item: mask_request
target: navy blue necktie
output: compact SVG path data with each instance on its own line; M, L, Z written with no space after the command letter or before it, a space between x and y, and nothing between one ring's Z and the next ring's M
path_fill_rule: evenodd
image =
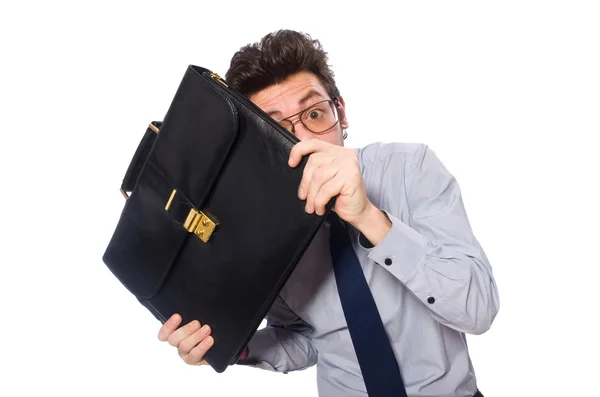
M359 261L352 247L348 232L342 220L332 210L327 218L330 224L330 247L333 267L343 310L369 397L403 397L407 396L399 368L379 313Z

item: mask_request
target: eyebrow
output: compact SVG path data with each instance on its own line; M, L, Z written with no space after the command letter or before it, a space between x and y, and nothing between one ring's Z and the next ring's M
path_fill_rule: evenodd
M316 96L323 98L323 95L315 89L311 89L308 93L301 98L298 103L300 106L304 105L307 101ZM282 113L278 110L275 110L268 112L268 115L272 117L272 116L277 114L281 114Z
M305 96L300 99L299 103L300 105L304 105L308 100L315 96L323 97L317 90L313 89L311 89Z

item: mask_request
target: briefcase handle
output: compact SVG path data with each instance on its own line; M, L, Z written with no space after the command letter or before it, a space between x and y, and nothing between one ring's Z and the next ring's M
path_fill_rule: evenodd
M160 121L152 121L145 132L143 137L134 154L122 182L120 190L124 197L128 199L135 186L149 154L155 141L156 136L159 132L162 122Z

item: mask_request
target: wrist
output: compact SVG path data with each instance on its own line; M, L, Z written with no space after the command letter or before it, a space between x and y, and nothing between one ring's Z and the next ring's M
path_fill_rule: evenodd
M364 212L358 217L356 221L351 223L361 234L375 246L379 244L387 234L393 225L386 214L370 202Z

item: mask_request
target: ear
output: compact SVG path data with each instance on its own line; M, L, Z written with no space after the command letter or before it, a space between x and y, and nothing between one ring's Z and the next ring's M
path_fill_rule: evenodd
M338 113L340 120L340 125L343 130L348 129L349 125L346 115L345 102L341 94L338 98L338 103L337 107Z

